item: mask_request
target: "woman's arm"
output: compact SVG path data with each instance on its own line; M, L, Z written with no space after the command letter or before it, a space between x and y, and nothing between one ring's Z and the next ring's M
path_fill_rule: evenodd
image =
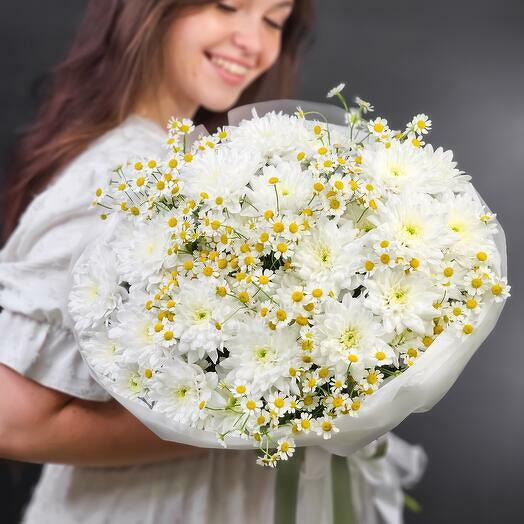
M158 437L115 401L101 402L81 400L45 387L21 375L5 366L0 365L0 457L15 460L41 463L46 462L71 464L95 467L111 467L131 465L206 454L205 449L164 441Z

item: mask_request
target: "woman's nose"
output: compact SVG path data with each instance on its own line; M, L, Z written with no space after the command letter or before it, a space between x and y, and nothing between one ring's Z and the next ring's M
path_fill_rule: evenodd
M261 53L263 47L261 30L261 22L256 20L248 20L246 16L243 23L238 26L233 34L233 41L234 45L242 49L242 50L245 55L256 56Z

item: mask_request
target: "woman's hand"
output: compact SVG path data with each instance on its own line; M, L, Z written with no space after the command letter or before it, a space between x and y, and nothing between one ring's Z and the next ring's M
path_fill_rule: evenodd
M209 450L165 441L159 438L114 400L103 402L81 400L43 386L17 373L4 365L0 365L0 457L13 460L42 463L46 462L95 467L108 467L125 466L208 454Z

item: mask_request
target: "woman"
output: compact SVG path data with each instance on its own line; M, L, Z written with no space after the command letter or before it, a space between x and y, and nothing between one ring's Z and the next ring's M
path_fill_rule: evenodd
M80 250L99 221L89 205L90 196L108 171L134 154L160 155L166 138L164 129L170 115L192 118L210 128L224 120L224 112L235 104L288 96L292 88L298 51L312 19L309 0L230 0L223 2L192 0L91 0L83 23L67 59L56 70L52 89L36 122L22 140L12 170L12 182L3 223L7 242L0 256L0 370L0 457L23 461L53 463L46 465L25 516L24 523L143 523L272 522L274 472L256 466L252 452L201 449L160 440L115 402L91 379L66 324L67 271L74 252Z

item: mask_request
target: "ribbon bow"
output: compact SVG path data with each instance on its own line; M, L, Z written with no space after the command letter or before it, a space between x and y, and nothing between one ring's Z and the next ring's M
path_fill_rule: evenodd
M329 451L323 447L316 446L297 449L293 458L278 466L276 485L275 510L274 524L403 524L404 488L409 488L418 482L424 471L427 461L426 455L421 447L409 444L393 434L388 433L355 453L345 454L343 450Z

